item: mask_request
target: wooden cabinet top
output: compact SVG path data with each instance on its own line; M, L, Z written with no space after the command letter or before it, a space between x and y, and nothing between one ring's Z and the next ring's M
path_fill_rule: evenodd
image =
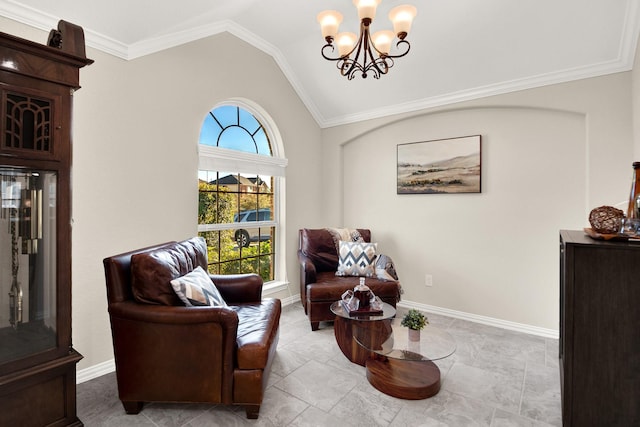
M79 88L79 69L92 63L93 60L86 58L84 48L84 34L82 28L64 21L59 21L58 30L52 30L49 36L48 44L40 44L8 34L0 32L0 72L6 72L29 76L34 78L68 86L75 89Z
M560 230L560 236L565 244L611 247L626 248L634 250L640 250L640 241L597 240L590 237L582 230Z

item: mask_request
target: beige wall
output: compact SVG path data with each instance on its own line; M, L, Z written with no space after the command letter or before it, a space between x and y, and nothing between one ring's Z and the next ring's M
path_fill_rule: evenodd
M588 213L596 206L626 203L632 154L631 72L519 92L431 110L323 130L323 144L326 216L328 223L371 228L380 250L394 258L405 292L404 301L553 330L558 330L558 230L588 227ZM396 195L396 145L403 143L470 135L482 134L482 193L450 195ZM425 287L425 274L433 274L433 287Z
M632 72L632 87L633 107L632 111L634 112L633 117L634 145L634 161L640 161L640 118L637 112L640 112L640 43L637 43L634 66Z
M241 97L254 101L270 114L279 129L289 163L286 173L286 241L287 275L291 282L290 289L274 296L285 298L298 293L297 244L297 230L308 222L318 222L321 214L317 195L321 190L321 172L317 160L321 155L320 130L272 58L229 34L222 34L128 62L89 48L86 54L96 62L80 72L82 89L76 93L74 102L73 229L73 345L85 357L79 364L79 370L113 359L102 263L103 258L120 252L170 240L187 238L196 234L197 200L197 140L201 123L206 113L217 103L232 97ZM0 17L2 31L39 42L46 42L47 34Z
M355 226L370 227L381 249L396 261L407 301L558 330L558 229L586 227L590 208L626 201L634 147L631 103L640 97L631 95L632 80L638 82L637 71L525 91L415 113L320 130L271 58L226 33L128 62L88 48L88 54L96 63L80 71L82 88L75 96L74 137L73 344L85 357L78 368L90 367L113 358L101 261L105 256L159 242L189 237L196 233L196 143L201 120L210 107L232 96L251 99L270 113L282 135L287 159L286 251L289 291L277 296L284 298L298 293L297 230L302 227ZM395 190L396 144L480 133L483 138L483 194L397 196ZM45 33L0 17L1 30L43 43ZM424 287L424 273L433 274L433 288Z

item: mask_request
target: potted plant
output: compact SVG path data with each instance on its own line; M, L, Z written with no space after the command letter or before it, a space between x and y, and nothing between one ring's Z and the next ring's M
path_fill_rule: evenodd
M427 318L424 314L419 311L415 309L410 309L401 321L401 325L409 328L409 341L419 341L420 331L422 329L429 323Z

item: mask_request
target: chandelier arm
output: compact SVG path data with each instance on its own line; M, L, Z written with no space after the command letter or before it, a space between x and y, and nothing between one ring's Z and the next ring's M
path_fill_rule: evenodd
M346 60L341 69L341 74L348 77L348 80L352 80L356 72L365 72L361 64L354 60L349 59Z
M375 61L371 48L373 46L375 50L375 46L371 40L371 36L369 32L369 26L365 26L363 29L363 33L361 37L363 46L364 47L363 54L363 60L362 64L363 72L362 77L365 78L367 77L367 72L371 67L371 66ZM371 60L371 64L367 64L369 58Z
M403 52L399 53L400 54L391 55L389 54L385 56L388 58L399 58L404 56L407 55L410 49L410 44L407 40L401 39L403 40L399 40L396 44L396 47L400 50L404 48L406 48L407 49Z
M365 71L369 71L373 72L374 78L379 79L380 76L387 74L389 70L393 65L393 58L380 57L372 62L368 65Z
M348 68L344 67L341 69L341 73L343 76L347 76L349 80L353 79L354 75L357 71L361 71L363 73L363 77L366 77L364 68L358 61L363 50L363 44L365 44L368 33L368 26L363 19L361 22L359 38L354 47L346 56L346 64L348 64ZM355 50L355 54L353 59L349 59L354 52ZM365 59L365 67L366 65L366 50L364 51Z
M379 50L378 49L373 42L369 33L367 33L366 55L368 55L371 62L367 65L366 56L363 63L364 65L363 76L365 79L368 71L374 72L373 73L374 78L378 79L382 75L387 74L388 70L390 67L387 63L386 59L388 55L387 55ZM376 59L376 55L374 55L374 51L378 54Z
M396 43L396 50L400 52L395 54L385 53L380 51L373 41L369 27L372 20L369 18L362 18L360 28L360 33L357 41L348 53L335 57L335 51L334 40L332 36L326 36L326 43L321 50L321 55L327 60L334 61L342 76L346 76L350 81L354 78L356 73L361 73L362 78L366 78L370 72L376 80L381 76L387 74L394 64L394 59L406 56L410 50L410 44L405 38L407 34L404 32L398 33L397 36L400 40ZM331 48L331 56L328 54Z
M321 54L326 60L333 61L338 61L343 58L338 57L336 58L329 56L325 54L325 50L330 47L332 52L335 52L335 48L331 41L327 43L321 49Z

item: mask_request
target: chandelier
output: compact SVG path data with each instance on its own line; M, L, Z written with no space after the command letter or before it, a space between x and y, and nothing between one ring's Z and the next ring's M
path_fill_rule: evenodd
M322 56L329 61L336 61L341 74L352 80L357 73L361 73L362 78L366 78L370 72L377 79L382 75L387 73L394 64L394 59L405 56L410 51L410 43L405 39L411 27L412 22L417 13L416 7L409 5L397 6L390 11L389 18L393 22L394 31L384 30L371 34L370 26L374 19L377 7L381 0L352 0L357 9L360 21L360 36L347 32L338 33L338 28L343 19L342 14L334 10L323 11L318 15L317 19L321 26L322 35L327 42L321 49ZM398 53L391 54L391 45L396 35L398 40L396 46ZM329 56L335 52L334 42L338 48L338 56Z

